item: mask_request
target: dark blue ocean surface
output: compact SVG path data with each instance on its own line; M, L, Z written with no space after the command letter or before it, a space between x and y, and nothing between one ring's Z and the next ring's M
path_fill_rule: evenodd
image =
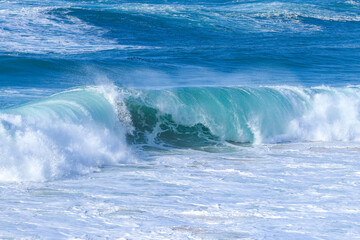
M359 84L360 50L360 3L355 1L291 1L86 1L2 1L0 7L0 87L66 88L82 85L94 84L105 79L119 86L133 86L138 87L159 86L210 85L292 85L315 86L322 85L341 86Z

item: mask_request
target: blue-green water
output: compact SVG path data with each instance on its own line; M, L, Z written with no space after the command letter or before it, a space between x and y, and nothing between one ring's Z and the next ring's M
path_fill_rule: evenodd
M0 0L0 212L0 238L62 239L356 239L360 234L359 220L360 214L359 192L360 172L360 2L352 0L304 1L164 1L66 1L60 0L32 1Z

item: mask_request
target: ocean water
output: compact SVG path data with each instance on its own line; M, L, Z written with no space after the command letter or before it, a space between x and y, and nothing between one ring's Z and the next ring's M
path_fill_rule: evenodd
M0 0L0 239L360 239L360 1L351 0L265 1L226 0L190 1L154 0L150 1L80 0Z

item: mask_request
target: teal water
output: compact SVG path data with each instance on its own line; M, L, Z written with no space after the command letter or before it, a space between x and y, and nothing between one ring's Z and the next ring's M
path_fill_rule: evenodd
M135 1L64 1L60 0L32 1L0 0L0 193L1 203L0 238L62 239L356 239L360 233L359 220L360 206L359 202L360 80L360 2L340 0L318 1Z

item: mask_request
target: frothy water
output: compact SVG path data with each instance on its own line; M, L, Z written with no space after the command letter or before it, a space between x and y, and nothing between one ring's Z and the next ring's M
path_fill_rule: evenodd
M36 238L67 238L71 237L84 238L121 238L169 239L218 239L265 238L275 239L357 238L359 231L357 224L360 210L358 204L358 184L360 176L358 144L300 143L302 144L288 144L266 145L254 147L238 147L235 152L209 153L187 150L173 151L169 153L156 151L135 164L122 164L116 167L102 168L100 172L90 174L80 178L42 183L32 183L4 185L1 189L1 205L3 218L0 232L3 237L26 237L30 234Z
M0 162L1 166L0 181L41 181L61 178L67 176L92 172L102 166L115 164L121 161L126 161L130 158L124 138L124 132L118 120L116 110L99 89L76 89L58 94L43 100L4 110L0 115L1 151ZM114 101L111 97L108 96L110 100Z

